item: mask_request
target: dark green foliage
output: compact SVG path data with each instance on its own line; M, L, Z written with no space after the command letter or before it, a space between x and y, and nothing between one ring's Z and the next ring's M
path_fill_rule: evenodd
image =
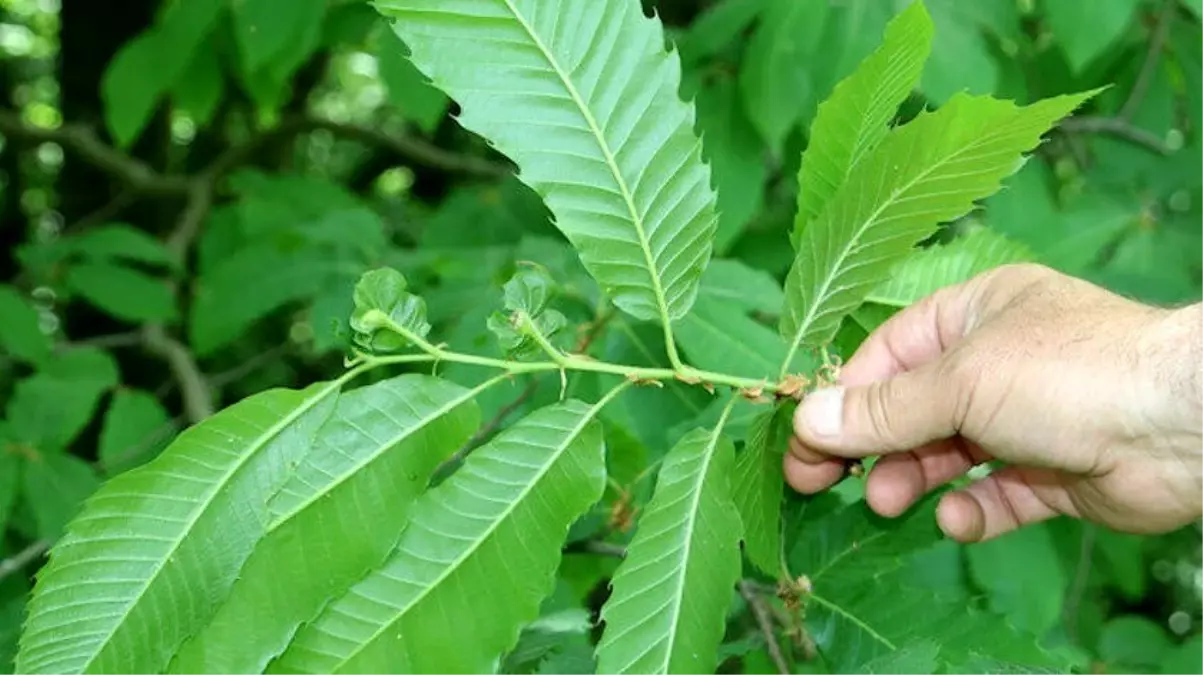
M930 497L898 520L873 516L856 477L806 499L786 489L780 473L796 398L891 314L937 289L1003 263L1032 259L1150 302L1183 303L1203 297L1203 44L1199 0L646 0L137 0L151 25L128 24L124 43L95 51L105 77L85 83L56 67L59 50L89 36L56 3L0 2L0 84L13 110L0 113L3 239L12 244L0 276L0 672L801 672L1202 672L1199 528L1147 538L1057 519L969 548L941 538ZM65 177L82 163L111 179L84 186Z

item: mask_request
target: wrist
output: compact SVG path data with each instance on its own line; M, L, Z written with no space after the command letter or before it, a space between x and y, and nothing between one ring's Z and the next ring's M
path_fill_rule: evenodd
M1166 451L1175 458L1172 473L1180 473L1180 496L1186 497L1193 506L1193 520L1203 519L1203 302L1184 307L1158 310L1158 315L1143 338L1142 354L1146 356L1157 402L1150 417L1160 429L1156 439L1157 450Z

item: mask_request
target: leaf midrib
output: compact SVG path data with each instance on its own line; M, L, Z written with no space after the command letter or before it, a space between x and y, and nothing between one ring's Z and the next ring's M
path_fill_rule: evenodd
M357 368L333 381L257 437L252 445L253 451L244 453L213 487L208 496L198 506L193 517L188 520L168 552L162 558L154 570L146 579L137 595L127 604L126 609L113 624L105 637L98 643L93 653L79 670L85 673L111 642L113 637L139 604L141 600L185 540L195 527L196 523L205 515L222 490L246 463L254 457L283 430L326 398L332 392L336 392L350 379L360 372Z
M690 567L688 563L693 542L693 534L696 524L703 487L721 434L726 415L716 425L707 442L704 453L705 459L698 473L692 498L688 526L685 530L686 540L682 556L684 571L679 577L679 582L673 597L673 607L672 628L668 637L663 664L656 672L669 672L675 639L679 632L679 623L681 616L681 607L684 594L685 582Z
M584 118L594 139L603 155L605 162L616 182L636 233L652 285L662 323L666 327L671 324L670 314L662 284L642 218L639 214L631 193L597 121L572 82L557 60L523 15L514 5L512 0L503 0L506 6L538 48L566 89L570 97Z
M578 424L571 431L545 464L520 492L497 516L478 538L455 559L444 566L442 572L409 601L391 620L383 624L344 658L331 668L331 672L336 672L361 653L368 645L372 644L411 610L418 605L436 588L459 569L496 531L529 496L536 486L540 484L552 467L556 465L567 450L608 401L608 396L589 408Z
M897 651L898 647L890 640L873 629L867 622L840 605L825 598L811 591L808 597L817 602L833 612L839 614L854 624L874 639L882 644L892 651Z
M378 451L371 454L356 463L325 488L316 492L288 512L273 520L267 528L265 536L284 526L288 522L320 499L329 494L355 475L365 467L378 459L383 453L409 438L461 405L472 400L484 390L501 381L510 377L508 373L491 379L455 398L424 416L418 424L407 428L378 447Z
M983 143L993 140L999 134L988 134L948 155L919 174L911 181L891 194L890 198L884 201L881 206L865 219L841 249L832 268L832 272L825 277L814 299L793 335L789 357L784 367L787 368L802 339L817 315L817 308L823 305L822 299L828 297L830 285L840 274L839 270L843 267L845 260L856 243L863 237L865 233L880 217L883 212L897 202L899 198L927 178L930 174L956 158ZM831 202L828 202L828 210Z

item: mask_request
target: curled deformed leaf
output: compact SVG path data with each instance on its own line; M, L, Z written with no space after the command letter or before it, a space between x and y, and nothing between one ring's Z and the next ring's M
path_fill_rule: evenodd
M487 320L487 326L497 337L501 346L509 357L520 360L535 360L545 353L541 342L548 343L569 324L564 315L548 306L556 285L544 268L534 266L519 268L503 288L505 308L509 313L496 312Z
M487 320L487 326L497 337L501 346L510 358L521 360L534 360L545 353L536 334L549 341L561 331L568 323L566 318L557 310L548 310L532 318L520 311L507 316L500 312L496 312Z
M546 269L540 266L531 265L518 268L512 277L503 287L505 309L513 311L523 311L532 316L537 315L546 309L554 293L556 284Z
M397 331L398 327L420 338L429 333L431 327L426 317L426 305L422 298L407 291L407 282L400 272L386 267L364 273L355 287L353 297L355 306L350 321L356 344L370 351L377 352L396 351L408 345L411 341Z

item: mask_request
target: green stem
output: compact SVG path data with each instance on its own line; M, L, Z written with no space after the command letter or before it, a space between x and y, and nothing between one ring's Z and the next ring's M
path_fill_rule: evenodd
M501 369L513 374L521 374L567 370L611 374L635 381L655 381L678 380L743 389L761 390L769 392L777 391L778 384L764 380L741 377L697 369L683 364L675 368L638 367L597 361L582 355L563 354L541 336L536 338L555 360L535 362L520 362L448 351L431 343L422 337L382 315L382 322L389 329L414 344L424 354L411 354L395 356L366 356L364 367L401 363L443 361ZM538 337L538 331L532 333Z
M664 319L663 331L666 351L670 363L673 369L677 371L682 371L688 368L681 359L675 343L675 338L671 326L671 322L665 314Z
M799 341L793 340L790 345L785 358L782 364L779 372L778 379L784 379L788 373L792 362L797 352L799 345Z
M529 315L523 313L521 316L522 325L525 330L526 334L533 338L540 347L549 357L554 362L563 366L565 362L566 358L565 354L557 348L543 335Z

